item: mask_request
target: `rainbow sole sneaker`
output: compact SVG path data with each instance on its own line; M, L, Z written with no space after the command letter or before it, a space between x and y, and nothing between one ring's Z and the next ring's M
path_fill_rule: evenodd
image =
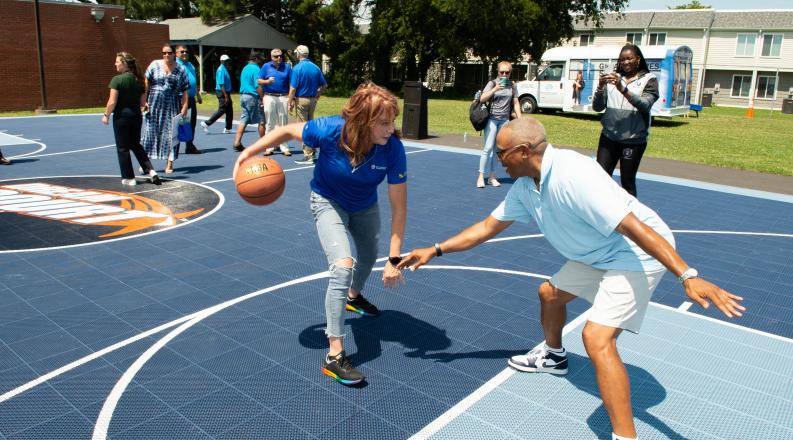
M345 351L341 351L340 353L334 356L328 356L323 360L322 373L332 378L341 384L350 386L355 385L363 381L365 377L358 369L354 368L352 364L347 356Z
M345 308L349 311L365 316L376 316L380 313L377 307L372 304L365 298L360 293L359 296L353 299L347 298L347 302Z

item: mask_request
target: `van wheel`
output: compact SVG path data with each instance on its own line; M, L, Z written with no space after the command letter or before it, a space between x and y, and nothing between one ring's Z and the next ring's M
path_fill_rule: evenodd
M529 114L534 113L538 110L536 100L531 96L524 96L520 98L520 106L522 113L527 113Z

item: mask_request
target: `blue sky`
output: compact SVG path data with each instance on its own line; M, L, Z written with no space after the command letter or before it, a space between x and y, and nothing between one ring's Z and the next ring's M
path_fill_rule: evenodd
M745 0L700 0L701 4L708 5L717 10L736 9L793 9L793 1L789 0L756 0L749 2ZM690 0L630 0L630 4L626 10L630 11L641 10L653 10L666 9L667 6L672 6L690 3Z

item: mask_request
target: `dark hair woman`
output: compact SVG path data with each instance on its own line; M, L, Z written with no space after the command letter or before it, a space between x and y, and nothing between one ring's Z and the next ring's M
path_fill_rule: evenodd
M376 261L380 228L380 215L377 200L377 187L386 178L391 211L390 256L383 270L383 282L386 287L396 287L403 278L396 266L399 262L406 220L406 157L404 147L395 130L394 122L398 112L397 100L389 91L370 83L360 85L345 105L340 116L325 117L279 127L269 132L257 142L243 151L235 164L235 173L243 161L263 152L268 148L292 140L301 141L312 148L322 150L315 165L311 184L310 205L321 244L328 262L330 279L325 295L326 332L329 342L329 351L323 362L323 373L346 385L354 385L364 380L364 375L352 365L343 348L344 310L371 316L380 313L377 308L366 300L361 293ZM353 244L356 254L353 259Z
M593 100L593 110L598 111L606 110L601 117L602 130L597 151L597 160L607 173L612 174L619 161L620 167L621 186L633 196L637 195L635 178L642 157L646 148L651 120L651 108L658 98L658 80L649 70L647 63L639 47L630 43L621 49L618 64L614 73L601 74Z
M137 185L130 155L131 150L134 154L140 165L155 184L160 184L160 180L140 142L141 134L142 117L141 108L146 103L143 97L144 87L144 82L142 73L134 57L129 52L119 52L116 56L115 67L118 74L111 81L109 85L109 97L102 119L103 124L108 124L109 116L113 114L113 126L122 181L123 185Z

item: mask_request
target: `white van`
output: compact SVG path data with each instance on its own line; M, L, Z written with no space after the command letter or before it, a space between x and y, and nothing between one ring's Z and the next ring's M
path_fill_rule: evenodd
M583 47L559 47L550 49L543 54L540 70L535 79L516 82L522 113L533 113L540 109L557 109L568 112L593 112L591 106L592 98L600 73L614 71L622 46L587 46ZM648 46L640 47L651 71L659 80L659 97L652 109L652 116L671 116L687 114L690 106L693 71L692 67L693 51L687 46ZM580 103L573 102L573 84L578 72L582 73L585 84L581 92Z

